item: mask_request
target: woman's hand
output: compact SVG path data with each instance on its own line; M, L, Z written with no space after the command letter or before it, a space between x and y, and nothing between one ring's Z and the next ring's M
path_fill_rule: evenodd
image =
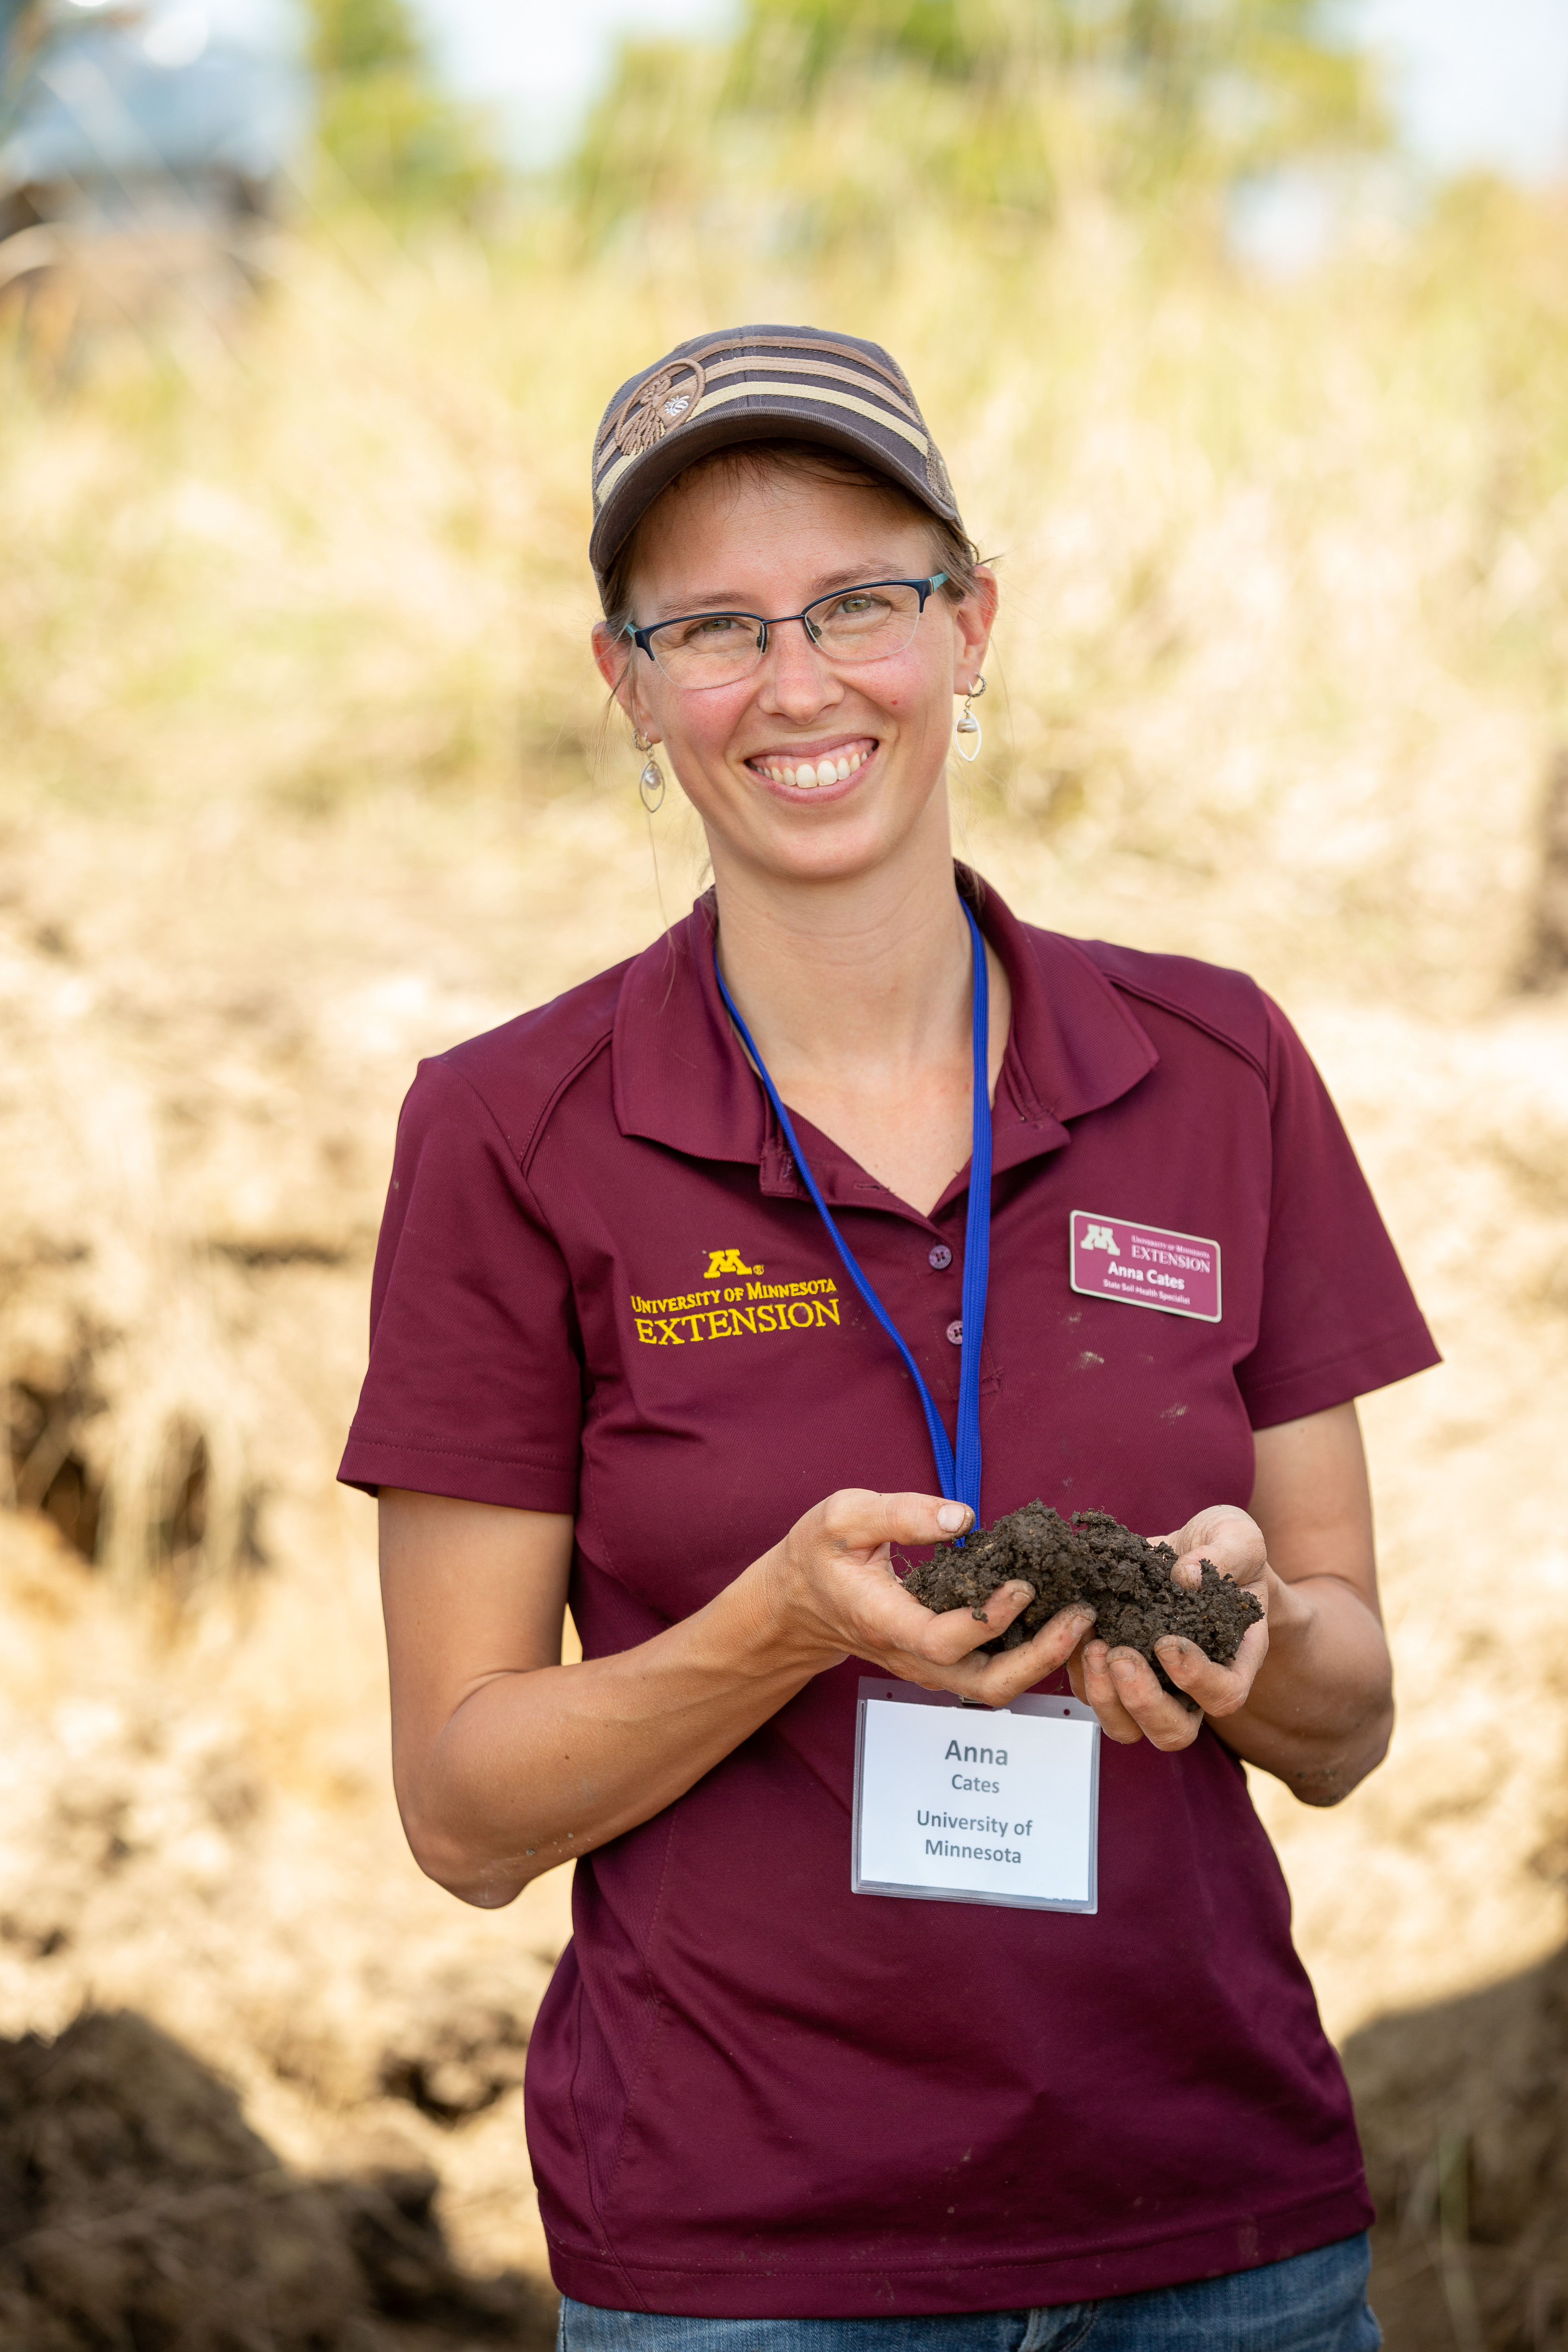
M993 1592L981 1615L963 1609L935 1614L907 1593L890 1564L893 1544L919 1549L950 1539L973 1526L973 1515L965 1506L928 1496L848 1489L833 1495L811 1510L750 1570L763 1605L776 1615L780 1643L810 1657L814 1674L853 1654L898 1679L1002 1707L1060 1668L1093 1625L1093 1610L1084 1604L1061 1611L1029 1641L996 1656L980 1654L1035 1598L1030 1586L1017 1580Z
M1235 1754L1277 1776L1310 1805L1337 1804L1382 1760L1393 1727L1392 1670L1379 1613L1371 1503L1355 1406L1350 1402L1257 1432L1252 1516L1227 1506L1199 1514L1167 1540L1177 1553L1176 1580L1194 1585L1204 1556L1253 1593L1266 1611L1264 1620L1247 1630L1231 1667L1218 1667L1188 1641L1168 1636L1154 1645L1167 1675L1198 1702L1198 1714L1168 1695L1141 1654L1088 1637L1071 1666L1075 1688L1094 1706L1108 1736L1129 1744L1143 1737L1163 1750L1184 1748L1207 1721Z
M1169 1679L1197 1701L1196 1712L1164 1690L1150 1664L1138 1650L1086 1637L1068 1667L1076 1694L1093 1706L1107 1736L1125 1745L1147 1738L1154 1747L1170 1752L1191 1745L1207 1717L1224 1718L1244 1708L1268 1651L1270 1587L1279 1588L1267 1559L1264 1535L1253 1518L1237 1507L1220 1505L1197 1515L1181 1529L1163 1538L1177 1554L1172 1580L1191 1591L1199 1586L1203 1559L1252 1593L1265 1612L1263 1621L1249 1627L1230 1666L1217 1665L1194 1642L1173 1634L1159 1638L1153 1648Z

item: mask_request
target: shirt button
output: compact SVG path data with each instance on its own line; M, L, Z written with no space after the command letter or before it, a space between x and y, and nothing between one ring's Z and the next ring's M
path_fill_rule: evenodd
M963 1320L955 1319L946 1327L946 1336L950 1343L957 1347L962 1347L963 1332Z
M928 1262L931 1268L939 1272L946 1269L952 1263L952 1251L944 1244L938 1243L929 1250Z

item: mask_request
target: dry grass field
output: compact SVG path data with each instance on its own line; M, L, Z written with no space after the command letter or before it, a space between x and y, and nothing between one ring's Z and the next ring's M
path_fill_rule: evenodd
M1568 736L1568 215L1474 190L1417 228L1368 227L1312 278L1275 287L1089 198L977 241L932 215L917 247L731 252L675 209L594 244L546 206L488 246L453 229L409 249L361 218L279 237L248 317L185 316L46 375L16 338L0 363L0 1252L12 1508L0 1516L0 2150L14 2149L26 2085L57 2120L51 2189L0 2275L0 2318L17 2345L378 2346L533 2340L544 2320L504 2273L540 2271L518 2092L526 2021L566 1930L566 1885L548 1879L499 1916L465 1910L418 1878L391 1809L371 1507L331 1483L361 1365L370 1259L398 1100L416 1060L637 950L690 902L700 855L673 803L648 830L587 660L586 447L605 389L674 339L734 317L829 320L887 341L908 363L1006 597L983 762L955 788L962 847L1031 919L1247 966L1286 1003L1328 1074L1446 1352L1446 1367L1366 1406L1403 1716L1390 1763L1342 1810L1318 1815L1257 1788L1295 1890L1301 1943L1354 2074L1381 2203L1380 2295L1394 2352L1545 2352L1568 2341L1568 784L1552 785ZM211 2221L215 2194L257 2216L237 2252ZM84 2083L123 2120L112 2151Z

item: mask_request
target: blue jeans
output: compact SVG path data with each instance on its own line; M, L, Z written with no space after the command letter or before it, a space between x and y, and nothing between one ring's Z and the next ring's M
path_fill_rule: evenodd
M563 2298L558 2352L1376 2352L1383 2336L1364 2298L1370 2266L1369 2241L1363 2235L1303 2255L1219 2278L1077 2305L966 2314L880 2318L741 2320L673 2316L603 2309Z

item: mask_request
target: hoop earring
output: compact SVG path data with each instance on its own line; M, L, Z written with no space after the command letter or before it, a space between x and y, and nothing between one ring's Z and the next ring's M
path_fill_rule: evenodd
M637 750L648 755L638 779L638 792L645 809L651 815L661 808L666 790L666 779L654 753L653 742L638 730L634 730L632 740Z
M973 749L965 749L963 740L957 740L955 746L961 758L972 764L979 756L983 740L981 724L972 710L971 705L973 698L983 696L986 690L986 681L983 675L977 676L965 697L963 708L955 723L955 739L973 738Z

